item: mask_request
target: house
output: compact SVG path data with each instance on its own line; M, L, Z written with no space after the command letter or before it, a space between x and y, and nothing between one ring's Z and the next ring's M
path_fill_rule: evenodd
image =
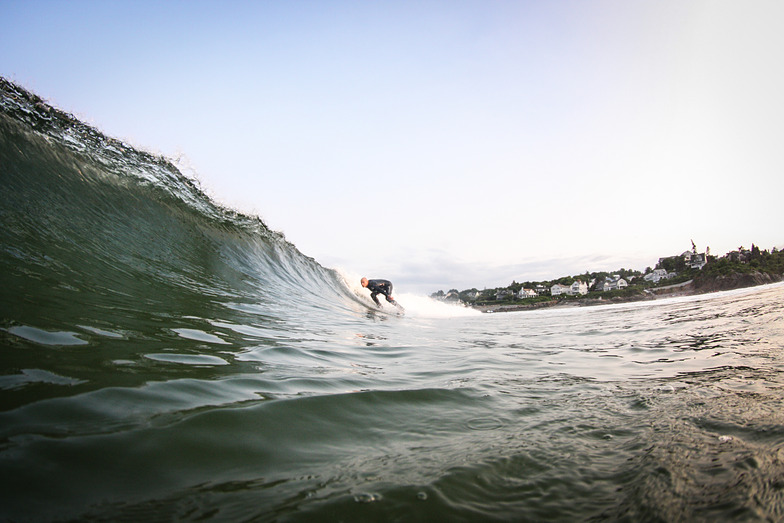
M707 256L710 248L706 248L706 253L697 253L696 244L692 241L692 252L686 251L681 255L684 261L687 266L693 269L702 269L707 263Z
M673 277L669 275L665 269L654 269L653 272L646 274L643 279L646 281L650 281L656 283L658 283L662 279Z
M625 279L619 277L621 276L616 276L609 282L610 290L621 290L627 288L628 284Z
M707 262L706 258L706 254L692 254L688 263L689 266L694 269L701 269L705 266Z
M551 296L557 296L562 294L566 294L571 296L578 295L584 295L588 293L588 285L580 280L576 280L570 285L566 285L556 284L551 287Z
M751 257L751 253L749 250L741 248L735 251L728 252L725 257L733 262L748 263Z
M522 299L529 298L537 297L538 293L532 289L528 289L522 288L518 294L518 298Z
M604 282L600 282L595 286L595 290L605 292L613 290L620 290L628 287L628 283L622 278L618 275L614 275L611 277L606 277Z
M514 294L511 290L505 289L500 289L496 294L496 300L500 301L506 298L511 295L515 295Z
M468 300L477 300L480 295L480 291L476 290L470 290L472 291L467 291L465 295Z
M576 280L570 287L568 293L570 295L584 295L588 293L588 285L580 280Z

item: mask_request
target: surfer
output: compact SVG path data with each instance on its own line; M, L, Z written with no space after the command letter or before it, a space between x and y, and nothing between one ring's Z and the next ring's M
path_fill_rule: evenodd
M361 280L362 287L367 288L371 291L371 298L379 308L381 305L377 297L378 293L384 295L387 301L396 307L400 307L391 295L393 286L390 281L381 279L375 279L369 280L364 277Z

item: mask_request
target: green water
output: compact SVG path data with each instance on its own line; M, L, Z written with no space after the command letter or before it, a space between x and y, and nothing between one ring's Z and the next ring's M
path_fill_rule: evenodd
M482 315L402 294L406 317L378 313L335 272L320 266L258 220L216 206L168 162L109 139L4 81L0 85L0 415L0 519L7 521L107 520L112 521L775 521L783 520L784 285L718 294L615 306Z

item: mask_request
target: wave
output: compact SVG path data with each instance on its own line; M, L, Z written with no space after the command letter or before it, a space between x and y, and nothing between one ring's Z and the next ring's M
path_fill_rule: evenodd
M137 149L104 135L10 82L0 79L0 181L3 185L0 266L3 287L2 320L5 325L29 325L50 330L75 325L92 309L106 322L106 314L121 314L123 309L140 308L149 315L174 316L194 315L194 309L246 302L264 306L275 315L305 307L336 310L354 308L358 302L338 274L304 255L281 234L270 230L261 220L218 205L203 192L196 181L182 174L169 160Z
M0 519L378 520L681 519L756 517L781 520L781 430L782 368L782 285L705 296L623 305L464 317L479 313L408 295L395 295L409 310L405 319L373 311L358 276L322 267L257 219L217 205L167 160L106 137L10 83L0 80L0 346L0 474L6 479Z

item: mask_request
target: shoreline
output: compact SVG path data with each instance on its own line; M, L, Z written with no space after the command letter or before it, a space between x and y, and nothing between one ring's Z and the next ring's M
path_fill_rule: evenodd
M693 279L689 281L677 284L645 290L645 294L627 297L601 298L581 298L566 300L553 299L549 301L530 304L513 304L491 305L469 306L469 308L485 313L511 312L528 311L551 308L588 307L592 306L618 304L645 301L653 301L660 299L703 294L741 288L746 288L773 283L773 281L756 282L750 285L730 285L710 286L699 289L694 286Z

